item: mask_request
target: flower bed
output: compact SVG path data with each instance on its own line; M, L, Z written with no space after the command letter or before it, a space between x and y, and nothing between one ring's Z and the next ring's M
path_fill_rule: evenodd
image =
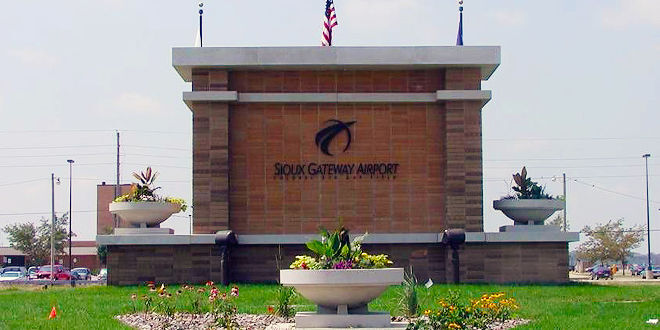
M412 320L406 328L410 330L427 329L490 329L494 328L501 329L508 324L514 326L528 322L524 320L512 320L514 313L519 307L515 299L507 297L503 292L484 294L479 299L473 299L468 302L462 300L458 292L454 291L450 291L447 299L440 299L437 303L441 306L436 309L428 309L423 312L423 316Z

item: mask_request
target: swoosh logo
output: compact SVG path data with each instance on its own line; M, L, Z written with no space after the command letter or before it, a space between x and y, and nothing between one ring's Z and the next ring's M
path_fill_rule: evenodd
M349 127L353 125L357 121L344 122L338 120L332 119L325 122L326 124L330 123L331 125L321 130L316 134L315 141L316 144L323 153L329 156L333 156L333 154L329 152L328 148L334 137L341 133L341 132L346 131L348 138L346 145L342 152L344 152L348 149L350 145L352 140L352 136Z

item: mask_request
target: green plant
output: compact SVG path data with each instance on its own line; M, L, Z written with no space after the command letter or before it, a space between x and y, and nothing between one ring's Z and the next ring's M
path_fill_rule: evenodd
M181 211L186 211L187 207L187 203L184 199L171 197L160 197L154 192L161 187L153 187L155 181L159 174L158 172L153 172L151 167L147 167L146 171L138 173L133 171L132 175L139 181L131 184L131 188L128 193L115 198L114 202L165 202L179 204Z
M279 286L276 294L277 300L277 304L274 310L274 314L284 317L290 317L294 315L295 311L291 304L291 300L295 297L296 293L295 288L291 287L280 286Z
M419 307L419 301L416 289L418 284L417 280L412 271L412 267L410 267L410 270L404 273L404 281L402 285L399 297L399 307L403 315L409 318L417 316Z
M516 193L515 198L520 199L551 199L554 198L550 195L545 193L545 188L540 186L537 182L532 181L531 178L527 178L527 171L525 167L523 167L520 173L513 174L513 179L517 186L513 186L512 188Z
M306 243L307 248L316 255L315 257L307 256L296 256L296 260L289 267L293 269L344 269L367 268L383 268L392 264L387 255L382 254L378 255L372 255L362 252L361 245L367 234L356 237L351 243L349 236L349 230L343 227L339 227L333 233L321 228L321 240L311 240Z

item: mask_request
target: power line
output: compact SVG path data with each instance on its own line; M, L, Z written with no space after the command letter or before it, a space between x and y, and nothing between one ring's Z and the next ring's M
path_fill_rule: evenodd
M627 157L598 157L576 158L537 158L515 159L484 159L484 161L500 162L517 161L571 161L594 160L608 160L631 159L637 159L640 157L631 157L625 156Z
M44 181L49 179L45 178L39 178L37 179L33 179L21 181L15 182L10 183L0 184L0 186L8 186L22 184L39 181Z
M624 193L619 192L605 188L597 186L594 184L588 183L575 179L573 179L573 181L581 184L587 186L607 192L615 194L622 196L631 198L644 201L647 199L640 197ZM651 202L656 204L660 204L660 202L651 200Z
M595 165L573 166L534 166L529 168L538 169L571 169L592 168L623 168L640 167L644 167L644 165L634 165ZM493 169L509 169L512 167L506 166L485 166L482 168ZM660 166L660 165L655 165L656 166Z
M147 149L152 149L167 150L186 151L191 152L192 150L192 148L185 148L165 147L152 146L134 145L121 145L124 147L140 148Z
M68 164L39 164L35 165L26 164L22 165L0 165L0 168L26 168L45 167L57 167L68 166ZM81 164L76 164L76 166L92 166L107 165L111 165L115 163L79 163Z
M11 147L0 147L0 150L25 150L46 149L55 149L78 148L90 148L107 147L111 147L115 145L70 145L68 146L33 146Z
M190 134L193 132L177 131L168 131L146 130L136 130L128 129L130 130L118 129L69 129L65 130L0 130L0 134L27 134L36 133L40 134L47 133L92 133L96 132L103 133L114 132L118 130L121 132L144 133L151 134Z
M6 213L0 213L0 216L8 216L29 215L50 215L52 211L47 211L45 212L26 212ZM97 212L97 210L89 210L75 211L75 210L71 212L74 213L86 213ZM68 213L68 211L64 212L55 212L61 214Z
M660 137L584 137L564 138L560 138L528 137L512 137L510 138L484 138L484 141L500 141L523 140L548 141L579 141L583 140L590 141L598 141L621 140L660 140Z

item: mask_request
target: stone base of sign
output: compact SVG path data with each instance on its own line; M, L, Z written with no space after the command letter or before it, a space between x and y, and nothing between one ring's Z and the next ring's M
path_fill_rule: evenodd
M98 244L108 246L107 268L109 285L135 285L151 281L162 283L204 283L209 280L218 282L222 279L220 251L214 240L215 235L102 235L97 237ZM568 241L573 241L563 236L577 233L551 232L503 232L499 233L474 233L478 239L470 240L459 248L460 262L460 281L466 283L568 283ZM296 256L308 253L304 244L240 244L229 248L227 267L229 281L244 283L276 283L279 278L279 269L286 269ZM440 243L384 243L380 244L364 244L363 249L369 253L387 253L394 262L393 267L413 267L418 280L425 282L430 278L435 283L450 283L453 279L452 250ZM540 238L544 241L525 241Z
M269 326L264 330L336 330L339 328L302 328L296 327L295 323L280 323L278 324L274 324ZM408 323L404 322L392 322L390 328L394 328L405 329ZM361 328L364 330L377 330L382 328ZM350 328L343 328L346 329L352 329Z
M390 314L385 312L381 313L374 312L365 314L319 314L315 312L297 312L295 318L295 329L318 328L379 328L393 328L390 318Z

